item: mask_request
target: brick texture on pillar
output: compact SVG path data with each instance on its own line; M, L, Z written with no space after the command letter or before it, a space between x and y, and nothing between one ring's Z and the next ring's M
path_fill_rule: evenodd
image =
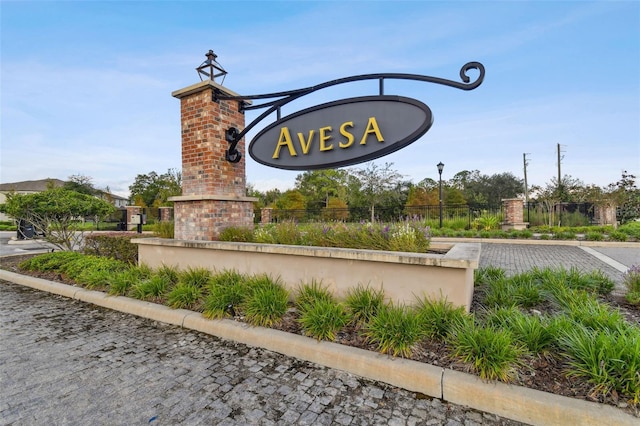
M137 230L137 224L132 224L132 219L131 219L133 215L137 215L142 213L142 208L139 206L125 206L126 212L127 231L133 231Z
M267 207L261 209L261 221L260 219L261 224L267 224L271 223L272 219L272 214L273 208Z
M216 240L223 229L230 226L253 226L253 203L256 199L245 196L245 145L243 139L236 147L242 155L242 159L235 164L225 160L225 152L228 147L225 137L226 130L230 127L235 127L240 131L244 129L245 123L244 115L239 111L238 101L213 100L215 92L233 96L238 95L211 80L207 80L179 90L172 93L180 102L182 138L182 195L169 198L174 202L175 238L186 240Z
M528 224L523 220L524 212L524 202L522 199L515 198L511 199L502 199L503 207L503 215L502 230L522 230L527 228Z

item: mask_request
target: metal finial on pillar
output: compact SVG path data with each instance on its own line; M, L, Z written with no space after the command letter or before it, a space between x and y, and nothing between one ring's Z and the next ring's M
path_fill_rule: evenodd
M201 81L204 81L203 76L210 80L215 81L215 77L222 77L222 83L227 73L227 71L216 61L217 55L212 51L214 50L210 50L204 55L208 58L200 66L196 68Z

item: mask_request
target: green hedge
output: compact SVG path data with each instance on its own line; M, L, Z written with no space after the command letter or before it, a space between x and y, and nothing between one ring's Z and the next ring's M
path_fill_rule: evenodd
M131 264L136 264L138 257L138 248L136 244L131 243L131 239L148 237L148 235L140 234L136 232L111 232L107 233L96 233L85 236L83 252L86 254L107 257L125 262Z

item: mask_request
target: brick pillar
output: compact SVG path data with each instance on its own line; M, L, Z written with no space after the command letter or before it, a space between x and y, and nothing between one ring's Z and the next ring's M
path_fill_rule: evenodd
M160 216L159 219L162 222L168 222L172 220L173 220L173 207L163 206L159 207Z
M617 218L616 213L617 209L616 206L611 206L599 205L595 206L594 213L594 218L598 225L612 225L617 228Z
M509 230L513 229L518 230L526 229L529 224L523 221L524 201L521 199L516 198L512 199L502 199L503 207L503 215L502 230Z
M142 213L142 208L138 206L125 206L127 217L126 215L127 229L129 231L136 231L137 229L137 224L132 224L131 222L131 218L133 215L137 215Z
M223 229L229 226L253 226L253 203L256 199L245 196L245 144L244 139L236 146L243 158L237 163L228 162L225 158L225 152L228 147L225 137L225 131L230 127L234 127L241 131L245 125L244 115L239 111L238 101L213 101L214 91L228 95L237 96L237 94L210 80L207 80L171 93L180 100L182 139L182 195L170 198L174 203L175 239L215 241Z
M269 207L267 207L261 209L261 222L262 224L266 224L271 223L272 217L272 213L273 209Z

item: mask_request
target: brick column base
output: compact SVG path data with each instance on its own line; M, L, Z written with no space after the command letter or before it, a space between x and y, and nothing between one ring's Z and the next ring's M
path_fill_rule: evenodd
M175 223L174 238L181 240L190 240L211 241L218 240L223 229L233 226L253 227L254 221L253 198L219 199L227 197L217 197L213 196L205 197L182 196L173 198Z
M509 230L522 230L527 228L528 223L524 222L523 219L524 201L520 199L515 198L513 199L502 199L503 207L503 215L502 230L508 231Z

